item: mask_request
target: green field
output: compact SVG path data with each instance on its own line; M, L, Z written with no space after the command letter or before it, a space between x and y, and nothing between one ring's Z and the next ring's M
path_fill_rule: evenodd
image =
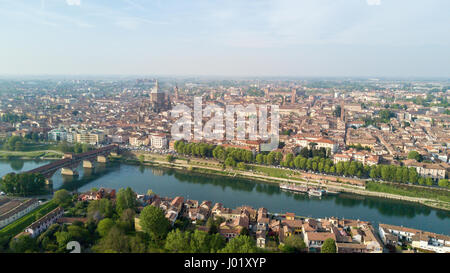
M370 191L381 192L399 195L420 198L424 198L442 201L446 202L450 202L450 193L449 191L431 188L421 188L413 187L406 185L398 184L400 185L389 184L385 184L369 181L366 185L366 189Z
M49 202L41 206L40 206L28 214L19 219L3 228L0 231L0 237L13 237L20 233L21 232L27 227L31 224L36 221L36 215L40 215L43 216L51 211L57 207L57 204L52 201L49 201Z
M262 166L250 165L250 169L254 171L255 172L259 172L264 174L268 176L280 178L291 179L302 180L294 177L296 173L294 171L290 170L279 169L270 167Z
M58 150L58 145L56 144L51 144L33 143L24 143L24 145L22 149L20 150L23 152L37 151L48 150ZM2 151L6 151L2 144L1 149Z
M58 151L52 150L31 151L26 152L24 151L9 151L1 150L0 153L0 158L8 159L13 158L42 158L40 157L51 158L59 159L62 157L63 153Z

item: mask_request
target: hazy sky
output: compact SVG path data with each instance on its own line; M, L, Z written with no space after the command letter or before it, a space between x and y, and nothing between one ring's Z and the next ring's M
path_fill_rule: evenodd
M225 0L16 0L0 0L0 74L136 74L171 75L284 76L433 76L450 77L450 1L445 0Z

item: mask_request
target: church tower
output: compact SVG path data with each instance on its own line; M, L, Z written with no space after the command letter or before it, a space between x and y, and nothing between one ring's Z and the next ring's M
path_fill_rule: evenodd
M179 97L179 93L177 85L175 87L175 91L174 89L175 93L175 100L178 101Z
M296 100L296 91L298 91L294 88L293 90L292 88L291 100L291 104L295 104Z
M165 93L160 91L158 82L156 79L155 85L150 94L150 99L152 107L156 112L158 112L167 108L165 104L166 99L165 97Z

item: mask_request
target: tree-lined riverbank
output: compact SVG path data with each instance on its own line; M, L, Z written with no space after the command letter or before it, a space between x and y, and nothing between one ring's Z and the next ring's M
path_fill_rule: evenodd
M276 180L270 183L262 179L252 179L235 174L232 170L227 171L229 175L223 175L223 171L218 171L202 169L196 167L188 168L164 166L156 163L149 163L141 164L135 159L126 163L112 161L106 164L97 164L94 169L83 169L81 163L77 168L79 177L67 177L56 173L52 178L54 190L65 189L75 192L85 192L95 188L106 188L117 189L129 187L140 194L144 194L150 189L162 196L174 197L182 195L185 199L204 200L223 203L226 207L234 208L243 205L248 205L256 208L263 207L274 213L282 213L291 212L301 216L321 218L334 216L349 219L359 219L375 223L384 223L415 228L440 233L448 233L447 227L450 216L449 211L435 209L418 203L343 192L331 195L325 195L320 198L287 191L280 189ZM17 160L10 161L0 160L0 174L4 175L12 171L21 172L41 166L49 162L40 160ZM205 165L208 161L211 166L216 163L206 160L201 161ZM161 160L165 160L166 156L160 156Z
M194 158L190 158L186 159L182 158L169 162L166 157L157 154L145 153L127 153L120 160L128 163L141 164L156 165L187 170L195 172L220 175L231 177L237 177L273 183L296 183L327 188L333 191L345 192L362 195L373 196L419 203L428 206L449 211L450 209L450 192L445 190L440 191L436 189L440 193L435 192L435 197L430 193L426 194L417 190L414 185L402 185L402 190L397 189L390 184L373 182L368 182L370 187L363 188L354 185L321 180L302 179L301 171L286 170L265 166L262 168L271 169L276 173L269 176L268 172L261 172L260 167L255 169L258 171L249 170L245 171L234 168L223 168L223 165L211 159L206 160ZM292 173L297 173L300 175L292 175Z

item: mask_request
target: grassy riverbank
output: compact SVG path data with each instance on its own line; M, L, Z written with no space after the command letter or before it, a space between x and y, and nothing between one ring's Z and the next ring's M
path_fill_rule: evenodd
M38 159L36 158L43 159L61 159L61 157L65 154L61 152L56 150L48 150L26 151L12 151L0 150L0 158L7 159L19 158L20 159Z
M430 188L417 188L406 185L398 184L400 185L388 184L383 184L375 182L370 181L366 183L367 190L371 191L382 192L399 195L406 196L421 198L434 199L438 201L446 202L450 202L450 192L445 190L436 189Z

